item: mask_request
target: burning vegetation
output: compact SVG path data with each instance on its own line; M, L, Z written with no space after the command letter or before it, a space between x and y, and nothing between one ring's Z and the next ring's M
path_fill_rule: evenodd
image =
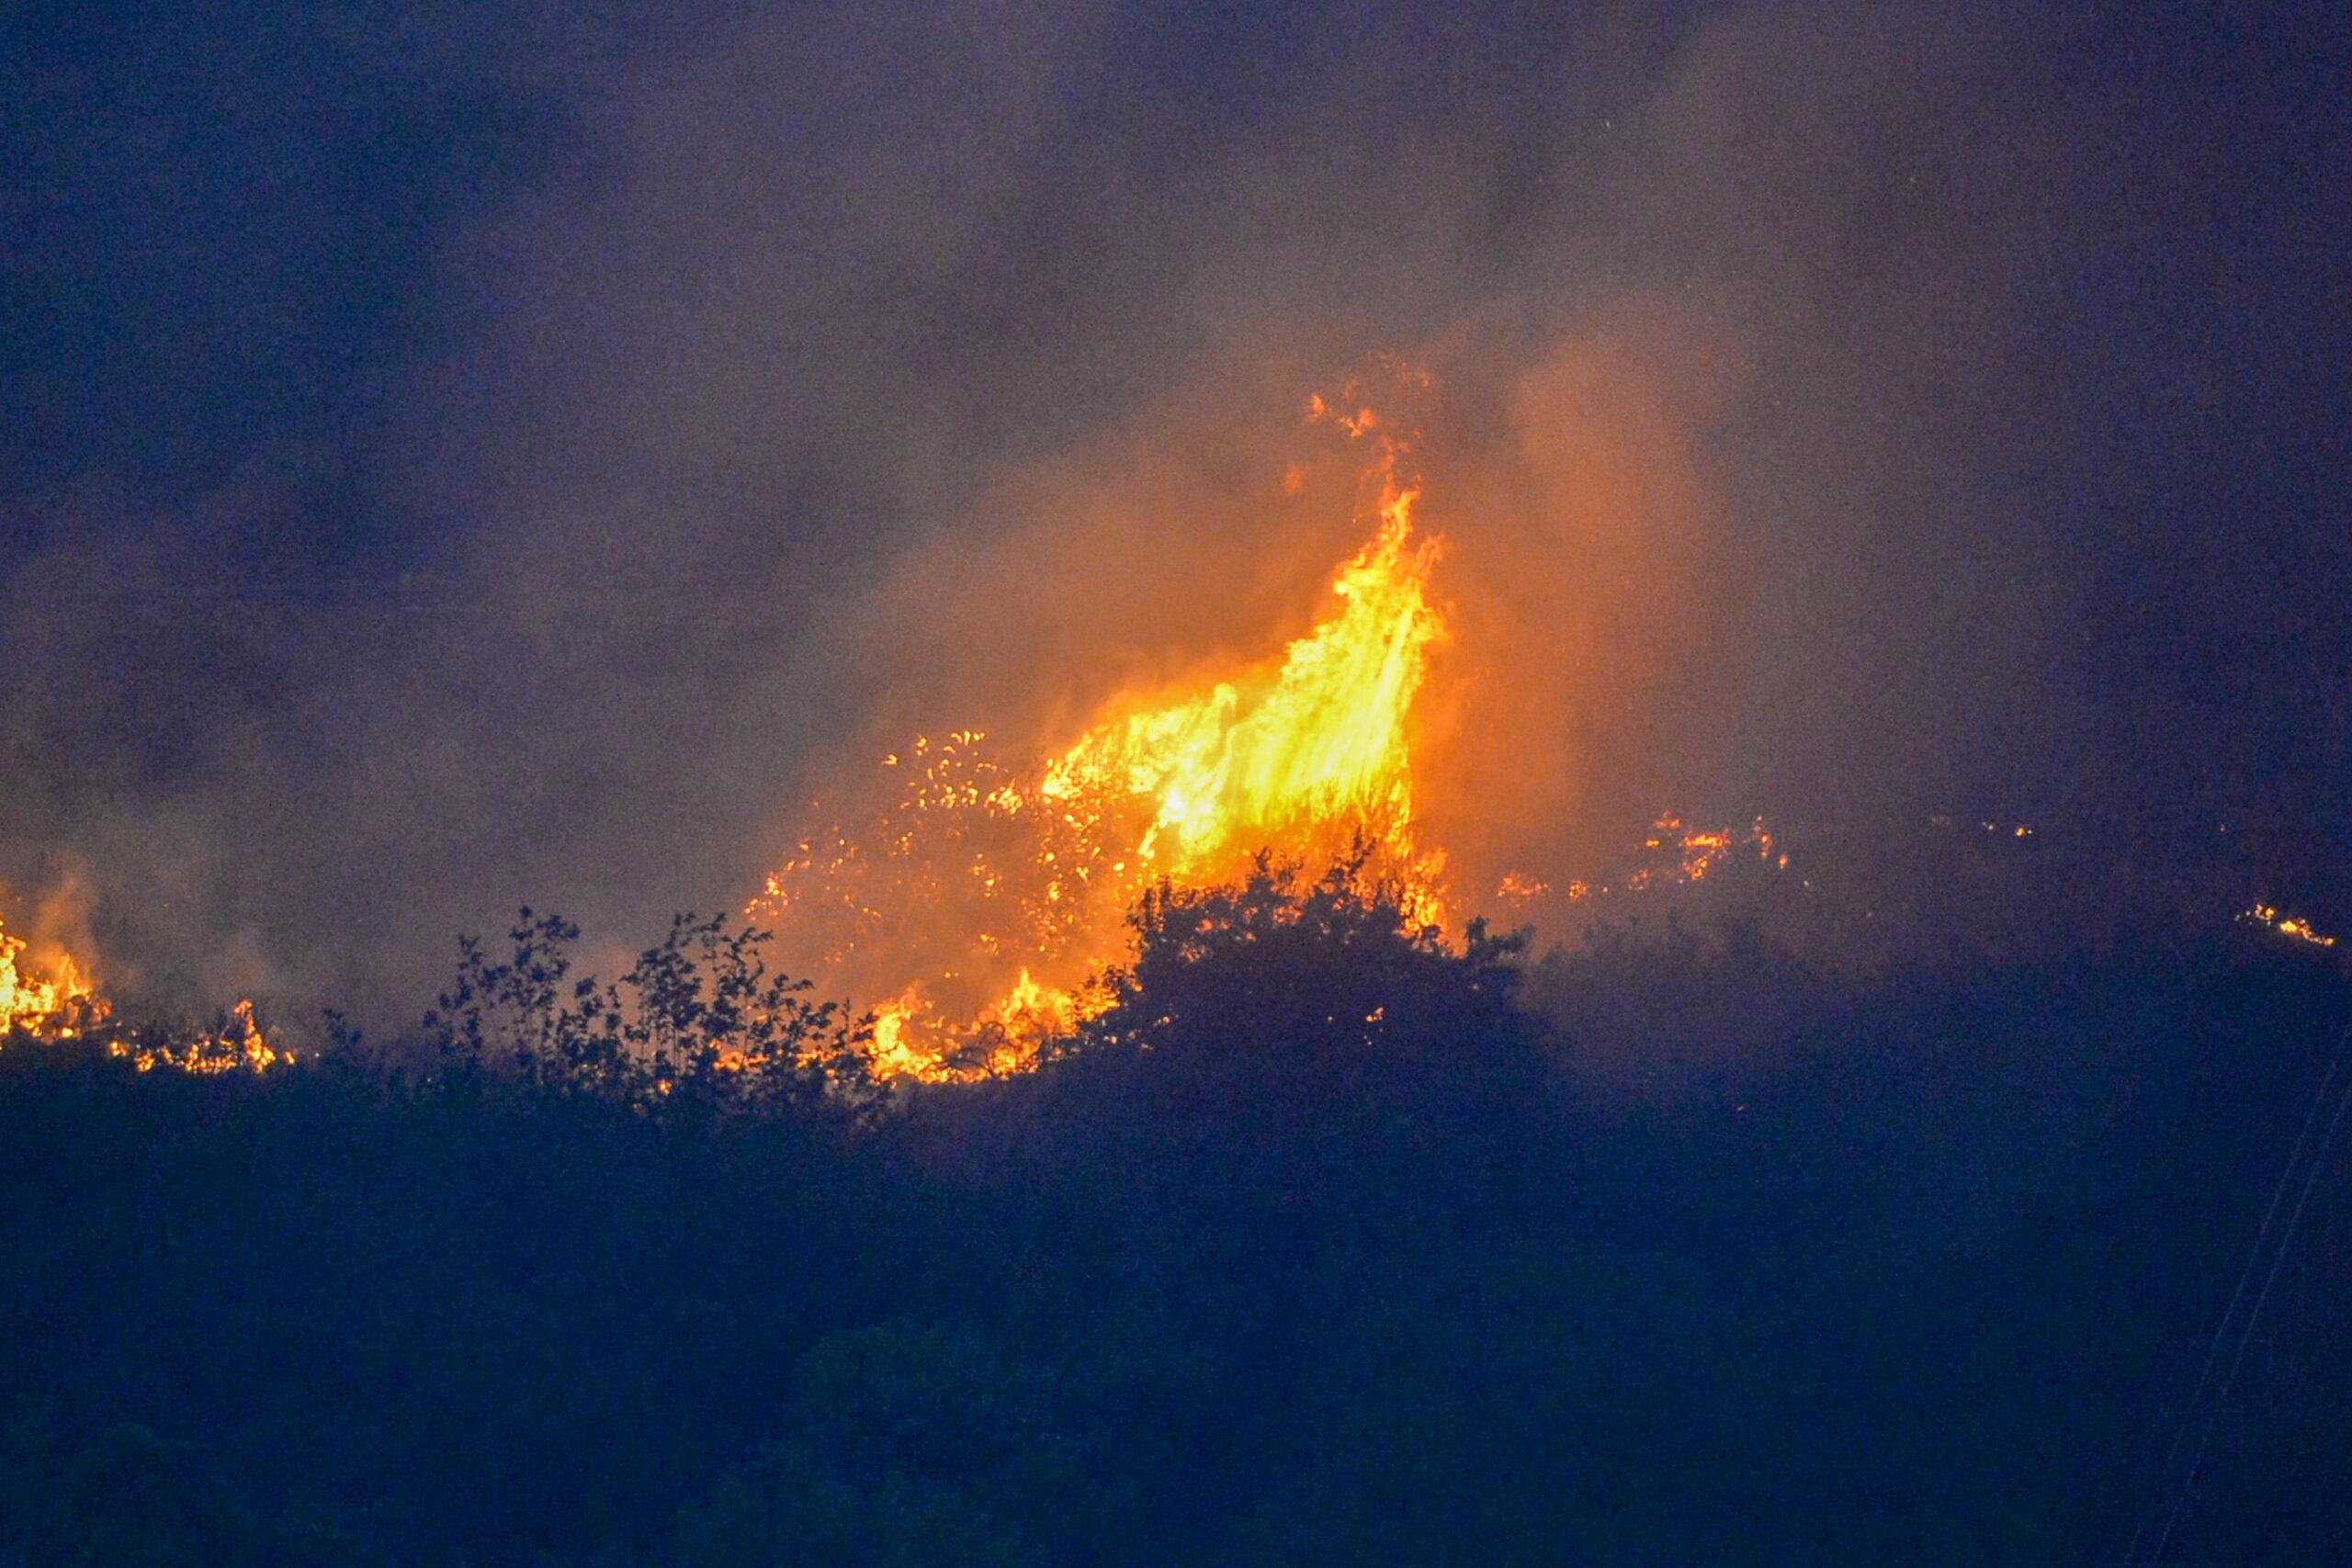
M161 1067L206 1076L239 1071L260 1072L291 1060L290 1054L270 1044L255 1017L254 1001L241 998L224 1018L209 1028L132 1026L119 1020L91 977L88 966L62 948L35 964L30 943L0 929L0 1046L20 1041L93 1046L144 1073Z
M875 998L871 1053L878 1075L948 1080L1024 1069L1045 1040L1067 1034L1108 1004L1100 976L1126 949L1131 911L1155 888L1198 889L1238 878L1261 853L1302 865L1352 860L1393 889L1409 919L1436 931L1451 922L1458 897L1446 852L1426 839L1417 811L1417 755L1430 663L1448 642L1450 609L1432 590L1444 542L1416 524L1423 490L1405 432L1351 391L1343 406L1311 398L1306 412L1375 453L1361 489L1368 539L1332 573L1322 615L1278 655L1181 687L1123 691L1102 704L1080 733L1038 760L1008 759L977 728L921 737L882 759L881 804L852 826L838 821L805 835L749 907L852 989ZM1771 861L1778 851L1760 819L1747 831L1695 829L1670 813L1658 818L1641 864L1621 881L1623 892L1699 879L1737 850ZM1526 910L1553 893L1549 883L1513 871L1494 890L1501 907ZM1564 889L1570 902L1595 891L1579 881Z
M60 952L36 968L25 940L9 935L0 924L0 1038L20 1034L43 1039L61 1039L105 1022L110 1010L70 953Z
M2306 945L2324 949L2335 946L2337 938L2318 931L2306 919L2283 913L2276 906L2257 901L2246 910L2242 918L2249 922Z
M1124 948L1129 910L1153 886L1204 887L1239 874L1261 851L1320 862L1355 851L1400 889L1415 919L1435 927L1446 919L1445 858L1416 835L1413 713L1432 650L1446 639L1446 615L1430 588L1442 542L1415 527L1421 484L1403 471L1404 446L1372 408L1340 411L1316 398L1307 412L1377 446L1368 541L1334 572L1324 615L1278 656L1181 690L1125 691L1102 705L1083 732L1037 762L1005 761L976 729L922 738L882 760L899 785L856 829L835 826L802 839L794 856L772 874L750 911L807 939L831 969L886 996L874 1011L874 1058L882 1074L939 1078L1017 1070L1034 1062L1037 1046L1104 1006L1095 976Z

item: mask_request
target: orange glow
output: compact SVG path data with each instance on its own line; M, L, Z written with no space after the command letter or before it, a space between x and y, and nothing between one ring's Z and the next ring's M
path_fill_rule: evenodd
M934 1054L917 1051L905 1037L908 1025L919 1009L919 987L911 987L900 996L878 1006L874 1014L872 1056L876 1074L886 1077L926 1077L925 1068L935 1066Z
M62 1038L103 1021L109 1010L70 953L60 953L45 966L46 977L28 974L28 943L0 929L0 1036L18 1032L42 1038Z
M1593 892L1642 892L1655 886L1700 882L1737 850L1753 849L1758 860L1784 870L1788 863L1785 853L1776 853L1774 836L1759 817L1744 832L1725 828L1693 829L1679 815L1668 813L1657 818L1644 842L1646 863L1626 875L1613 889L1605 886L1592 890L1580 882L1570 886L1570 899L1578 899Z
M1086 983L1125 946L1126 912L1149 886L1210 884L1239 873L1261 850L1307 860L1334 857L1361 843L1419 921L1444 921L1444 859L1416 842L1411 720L1431 651L1445 639L1444 615L1429 592L1441 542L1415 531L1419 485L1398 478L1398 448L1374 410L1335 414L1317 399L1307 412L1381 446L1371 538L1334 572L1326 614L1278 656L1180 690L1125 691L1104 703L1080 734L1036 764L1000 762L975 729L921 738L881 760L898 781L897 797L863 830L812 833L771 877L750 911L816 940L827 964L890 995L872 1014L871 1058L879 1076L951 1079L1033 1066L1039 1045L1099 1008Z
M1149 818L1133 855L1138 868L1191 883L1235 868L1250 851L1270 843L1297 849L1330 823L1363 827L1380 843L1408 851L1413 803L1407 723L1430 647L1443 637L1442 619L1426 597L1437 541L1413 541L1411 514L1417 490L1389 492L1374 541L1339 570L1331 590L1343 603L1308 636L1293 643L1272 680L1245 678L1170 702L1123 703L1047 767L1037 792L1049 807L1091 811L1142 805Z
M269 1045L254 1017L254 1003L242 998L232 1009L227 1028L148 1044L130 1039L114 1038L107 1043L107 1055L131 1061L139 1072L149 1072L160 1066L200 1076L213 1076L241 1071L259 1073L292 1060L292 1055Z
M1333 570L1320 617L1278 650L1174 686L1131 687L1099 704L1084 722L1027 758L1007 753L976 728L919 735L879 758L871 812L805 833L749 907L854 997L873 998L866 1050L877 1077L952 1080L1023 1070L1108 1002L1098 977L1127 952L1129 910L1154 886L1203 886L1239 876L1261 852L1313 865L1356 854L1416 923L1442 928L1453 919L1453 866L1422 829L1417 750L1438 727L1418 711L1431 664L1449 642L1449 613L1432 592L1442 544L1418 525L1423 484L1408 464L1405 431L1351 390L1340 400L1309 399L1306 416L1372 454L1360 491L1364 543ZM1672 814L1657 818L1640 865L1612 886L1552 883L1521 870L1486 884L1499 905L1516 910L1700 881L1736 853L1774 861L1775 842L1765 828L1694 829ZM1283 472L1283 494L1308 492L1300 468Z
M1527 873L1514 871L1505 874L1497 885L1497 897L1514 908L1522 908L1550 892L1550 884ZM1572 885L1571 897L1576 897L1575 889L1582 885Z
M114 1020L111 1007L71 953L61 952L41 966L46 973L37 977L27 973L28 943L0 930L0 1043L13 1033L56 1044L82 1043L130 1063L141 1073L164 1067L204 1076L240 1071L259 1072L293 1061L292 1054L269 1043L256 1019L253 1000L240 999L220 1029L194 1031L126 1028Z
M2306 945L2325 949L2336 945L2336 937L2319 932L2305 919L2283 915L2275 906L2256 902L2242 918Z

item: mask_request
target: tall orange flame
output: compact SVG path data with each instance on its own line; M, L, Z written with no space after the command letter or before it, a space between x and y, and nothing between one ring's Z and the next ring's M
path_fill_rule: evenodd
M1144 888L1161 879L1190 886L1230 876L1261 850L1312 859L1363 844L1423 920L1442 920L1442 858L1415 843L1411 719L1431 650L1445 637L1444 616L1429 592L1441 542L1415 536L1418 486L1397 481L1394 447L1384 450L1373 537L1334 573L1334 607L1277 658L1182 692L1125 693L1105 704L1085 731L1038 766L1011 768L986 756L980 733L961 730L884 759L906 782L897 800L863 830L814 835L773 875L751 911L819 941L832 964L893 996L875 1010L873 1054L877 1069L891 1076L957 1077L1024 1066L1041 1038L1068 1030L1091 1005L1083 983L1120 951L1125 913ZM1369 412L1340 422L1356 437L1377 423Z
M1339 571L1331 586L1341 605L1291 646L1270 682L1218 682L1205 694L1112 713L1048 765L1038 793L1049 805L1101 800L1141 802L1150 819L1135 852L1149 867L1185 881L1230 869L1239 854L1271 843L1295 849L1341 822L1399 852L1408 847L1413 806L1408 719L1425 671L1428 649L1443 637L1443 621L1427 596L1439 541L1412 539L1412 509L1419 491L1408 489L1385 497L1377 535Z

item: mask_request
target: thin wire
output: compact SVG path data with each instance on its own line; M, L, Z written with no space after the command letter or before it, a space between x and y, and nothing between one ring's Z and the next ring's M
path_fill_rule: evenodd
M2221 1407L2225 1404L2244 1361L2252 1333L2278 1278L2300 1221L2326 1162L2329 1150L2352 1104L2352 1076L2348 1076L2326 1130L2314 1152L2294 1206L2290 1212L2262 1288L2249 1314L2228 1374L2224 1379L2198 1448L2154 1548L2152 1562L2158 1563L2197 1476L2216 1427ZM2338 1060L2343 1057L2343 1045L2339 1043Z
M2250 1344L2255 1325L2281 1269L2289 1243L2324 1165L2327 1150L2352 1104L2352 1081L2347 1083L2303 1184L2262 1290L2256 1302L2197 1449L2154 1548L2150 1562L2159 1564L2170 1536L2194 1486L2196 1479Z
M2227 1304L2211 1335L2199 1379L2184 1409L2160 1472L2165 1477L2173 1476L2221 1356L2222 1345L2260 1262L2261 1257L2312 1130L2318 1122L2344 1054L2342 1044L2331 1058L2278 1180L2269 1203ZM2137 1561L2138 1549L2153 1517L2154 1509L2143 1514L2121 1563L2127 1568Z

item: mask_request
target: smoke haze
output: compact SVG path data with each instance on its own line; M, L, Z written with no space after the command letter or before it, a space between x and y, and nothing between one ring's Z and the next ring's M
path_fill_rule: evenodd
M532 902L627 945L684 909L739 906L793 834L800 809L916 729L969 727L1061 740L1113 690L1273 649L1317 612L1330 568L1361 542L1360 451L1300 411L1351 378L1411 422L1456 635L1434 671L1431 832L1477 869L1576 874L1665 806L1837 834L1944 811L2036 819L2120 798L2154 818L2263 816L2345 848L2352 565L2343 528L2346 158L2327 85L2344 24L2245 13L2231 30L1882 6L1215 9L1083 5L680 10L659 38L517 3L450 28L390 2L166 28L119 62L108 9L17 24L9 162L33 175L7 206L5 512L0 913L85 921L113 989L178 1004L244 991L396 1020L422 1004L454 938ZM1428 370L1426 391L1382 393L1395 361Z

